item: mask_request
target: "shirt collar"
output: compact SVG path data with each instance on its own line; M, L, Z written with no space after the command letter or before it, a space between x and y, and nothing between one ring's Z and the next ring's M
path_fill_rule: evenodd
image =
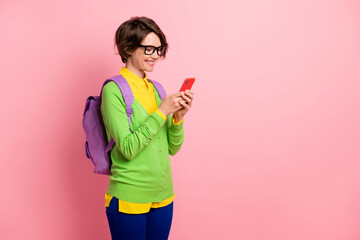
M143 79L139 77L126 68L124 67L122 67L121 71L120 69L120 74L127 80L133 84L137 87L140 88L140 87L144 87L148 88L149 84L146 73Z

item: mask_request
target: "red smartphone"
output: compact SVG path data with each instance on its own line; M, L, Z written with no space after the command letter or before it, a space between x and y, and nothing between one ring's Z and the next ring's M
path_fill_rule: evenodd
M179 92L185 91L186 90L190 90L195 80L195 78L186 78L184 81L182 86Z

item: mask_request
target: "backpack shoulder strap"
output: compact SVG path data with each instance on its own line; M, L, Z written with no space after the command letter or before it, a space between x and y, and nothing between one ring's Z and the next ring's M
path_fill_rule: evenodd
M131 106L134 100L134 97L131 89L127 81L124 77L120 75L117 75L108 80L111 80L115 82L118 86L122 94L126 105L126 109L128 117L133 113Z
M124 99L125 103L127 107L127 113L132 114L132 111L131 106L134 100L134 97L131 89L128 83L124 77L120 75L117 75L113 77L106 80L103 85L102 89L103 89L103 88L108 82L113 81L117 84L121 92ZM100 97L102 93L102 90L101 91Z
M158 93L162 101L167 95L166 92L162 85L158 82L153 80L148 79L154 86Z
M101 99L102 90L103 88L107 83L111 81L115 82L118 86L121 92L124 99L124 101L126 105L126 113L128 118L129 128L132 133L133 133L130 126L130 119L133 112L131 106L134 100L134 97L131 89L128 83L124 77L120 75L117 75L113 77L106 80L103 85L101 90L100 99ZM110 143L113 143L113 139L110 140L108 148L111 147Z

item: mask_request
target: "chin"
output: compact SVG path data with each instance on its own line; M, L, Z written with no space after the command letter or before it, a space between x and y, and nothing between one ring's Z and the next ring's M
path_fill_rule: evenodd
M154 69L154 67L150 68L145 68L144 72L145 71L148 72L152 72Z

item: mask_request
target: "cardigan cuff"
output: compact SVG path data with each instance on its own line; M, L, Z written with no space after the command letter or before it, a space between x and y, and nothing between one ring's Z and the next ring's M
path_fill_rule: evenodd
M158 109L156 109L155 112L157 114L161 117L166 121L167 118L166 118L165 114Z

